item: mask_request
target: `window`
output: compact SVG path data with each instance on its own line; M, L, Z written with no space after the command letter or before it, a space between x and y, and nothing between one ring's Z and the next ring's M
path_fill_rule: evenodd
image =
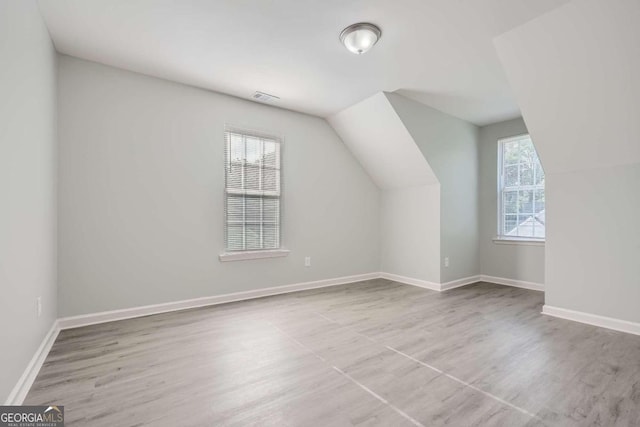
M249 132L227 129L225 133L225 250L229 252L271 250L280 248L281 181L281 141L276 138Z
M528 134L498 141L499 149L499 208L499 238L508 239L543 240L545 236L545 179L543 170L532 141Z

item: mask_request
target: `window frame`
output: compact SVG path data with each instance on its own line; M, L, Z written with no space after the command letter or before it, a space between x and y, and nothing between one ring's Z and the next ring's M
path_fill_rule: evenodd
M504 223L505 209L504 205L505 171L503 159L504 153L504 144L507 143L527 138L533 140L528 132L516 135L497 139L497 143L497 208L497 236L493 239L494 243L516 244L531 245L535 246L544 244L546 240L546 228L545 231L545 237L523 236L509 236L504 229ZM531 184L529 189L534 191L540 188L535 184ZM540 159L534 144L534 149L536 152L536 156L544 173ZM543 190L546 196L546 185L543 185ZM545 210L546 208L546 197L545 198Z
M287 256L289 252L283 245L283 234L282 230L283 218L283 162L284 138L275 134L236 126L225 125L224 134L223 169L224 173L223 204L223 210L224 250L219 256L220 261L234 261L264 258L271 258ZM236 250L228 249L228 227L229 225L227 207L228 209L228 197L235 194L246 197L251 195L252 190L240 190L228 187L228 157L227 150L231 149L228 145L230 140L230 134L237 134L241 136L273 141L278 144L279 157L277 161L279 164L277 179L279 188L279 194L264 194L268 191L258 190L253 190L255 196L264 197L277 198L278 202L278 216L277 220L278 240L278 247L274 248L247 248ZM262 226L260 239L263 239ZM245 219L242 225L246 225Z

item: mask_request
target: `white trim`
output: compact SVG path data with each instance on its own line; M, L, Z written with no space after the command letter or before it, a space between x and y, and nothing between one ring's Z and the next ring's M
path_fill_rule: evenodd
M384 272L378 273L377 272L308 282L212 296L198 298L108 311L68 317L58 319L58 325L60 329L67 329L107 322L187 309L213 305L305 290L339 285L378 278L382 278L435 291L443 291L482 281L528 289L543 291L543 284L482 275L478 275L452 281L442 284Z
M527 132L521 134L505 137L503 137L498 139L498 143L506 143L515 141L528 138L531 139L530 134Z
M501 285L521 288L538 291L544 291L544 285L540 283L530 282L484 275L476 275L443 283L442 284L408 277L395 274L382 272L379 277L401 283L437 291L444 291L464 286L478 282L488 282Z
M290 251L286 249L275 249L273 250L247 251L235 252L231 252L223 253L219 255L219 261L224 262L245 260L258 259L269 258L284 257L289 255Z
M60 331L58 321L54 320L51 328L46 335L27 366L25 370L9 395L4 405L9 405L13 406L22 405L48 354Z
M440 291L444 291L460 287L479 282L481 281L481 275L475 275L468 277L459 279L443 283L440 286Z
M542 314L573 321L614 330L631 334L640 335L640 323L587 313L548 305L544 304L542 310Z
M438 283L408 277L395 274L382 272L383 273L379 273L379 277L385 279L405 284L419 287L431 290L437 291L441 291L441 285Z
M219 304L256 298L318 288L340 285L379 278L381 274L376 272L308 282L233 293L165 303L135 307L62 318L58 320L59 329L67 329L114 321L150 315Z
M501 285L509 286L526 289L538 291L544 291L544 284L533 282L524 281L485 275L480 275L480 279L484 282L488 282Z
M382 272L379 277L385 279L405 284L440 292L475 283L481 281L481 276L479 275L472 276L448 282L442 284L395 274Z
M496 237L492 239L493 243L498 244L518 245L531 246L540 246L545 247L545 239L534 239L511 237Z

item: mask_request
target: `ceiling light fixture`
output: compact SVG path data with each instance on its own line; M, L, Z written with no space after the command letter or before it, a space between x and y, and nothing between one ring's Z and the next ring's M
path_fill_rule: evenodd
M349 26L340 33L340 40L348 50L355 54L359 55L365 53L375 45L381 37L381 31L379 27L370 23L357 23Z

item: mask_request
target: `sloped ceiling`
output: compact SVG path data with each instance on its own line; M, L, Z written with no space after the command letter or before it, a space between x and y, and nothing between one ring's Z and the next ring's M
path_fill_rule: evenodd
M431 184L437 184L438 180L425 158L384 93L380 92L341 112L328 118L329 122L362 165L380 189L396 189Z
M498 37L495 41L495 45L543 164L547 173L564 172L640 162L640 57L640 0L576 0Z

